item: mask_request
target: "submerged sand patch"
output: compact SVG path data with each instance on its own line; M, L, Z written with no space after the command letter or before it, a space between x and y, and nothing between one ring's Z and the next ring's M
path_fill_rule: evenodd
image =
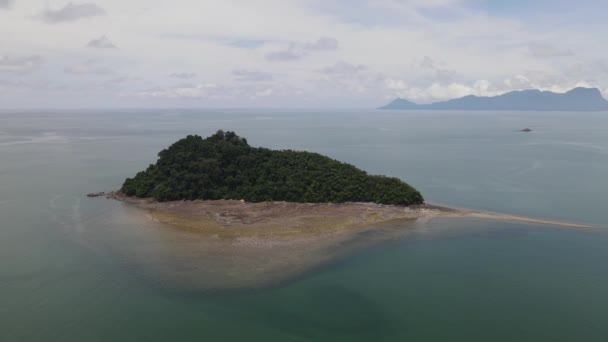
M403 238L424 228L424 222L433 218L454 217L490 219L579 227L591 226L516 216L424 205L407 207L361 203L343 203L339 204L274 202L248 203L237 201L192 201L158 202L152 200L127 197L117 193L107 193L106 197L128 203L126 217L132 224L113 222L111 235L121 242L112 247L130 266L135 273L155 282L164 288L202 292L225 292L270 287L290 281L362 249Z

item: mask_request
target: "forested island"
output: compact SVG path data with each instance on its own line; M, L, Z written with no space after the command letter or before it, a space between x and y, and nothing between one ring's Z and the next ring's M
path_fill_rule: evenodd
M117 250L117 255L123 256L142 274L147 274L155 281L181 290L221 293L276 286L298 278L316 268L331 263L365 248L400 239L425 229L423 223L435 218L475 218L580 227L590 226L517 216L442 207L423 203L423 198L417 190L396 178L373 176L351 165L314 153L253 147L233 132L218 131L210 137L188 136L160 152L156 163L124 182L121 191L93 193L88 197L104 197L124 203L124 216L118 215L114 224L109 225L110 233L115 239L127 241L123 249ZM149 229L139 229L143 225L157 228L151 235Z
M352 165L338 161L316 153L288 150L276 150L250 146L247 140L230 131L225 132L221 130L206 138L196 135L190 135L176 142L168 148L160 152L158 161L132 178L127 178L121 189L122 194L144 198L153 198L158 201L240 199L250 202L279 201L316 203L371 202L382 204L405 205L423 204L423 197L415 188L396 178L368 174Z

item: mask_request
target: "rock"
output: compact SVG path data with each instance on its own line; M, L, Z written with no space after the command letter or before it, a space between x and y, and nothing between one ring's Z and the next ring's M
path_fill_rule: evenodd
M94 197L101 197L106 195L105 192L99 192L97 193L91 193L87 194L87 197L93 198Z

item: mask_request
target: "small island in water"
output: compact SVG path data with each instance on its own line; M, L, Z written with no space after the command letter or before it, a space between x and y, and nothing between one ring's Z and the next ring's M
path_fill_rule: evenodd
M278 201L317 203L324 202L340 203L347 202L372 202L382 204L409 205L424 203L423 197L416 189L396 178L369 175L365 172L351 165L334 160L316 153L288 150L273 150L248 146L247 140L230 131L224 132L220 130L208 138L192 135L178 141L159 153L158 162L124 182L121 192L129 196L154 198L159 201L188 200L200 199L204 200L233 199L251 202Z
M156 226L163 232L165 238L159 239L143 230L124 231L129 224L118 223L109 228L113 237L123 234L129 242L118 254L127 256L135 265L130 269L141 269L140 273L168 287L208 292L219 292L274 286L299 277L312 270L363 248L401 238L419 230L428 219L443 217L466 217L586 227L581 225L509 215L448 208L425 204L422 196L415 188L396 178L370 175L355 167L316 153L253 147L233 132L219 131L208 138L192 135L180 140L159 153L158 161L124 182L119 192L89 194L91 198L101 196L130 204L128 221L139 220L138 226ZM133 243L133 236L139 236L142 243Z

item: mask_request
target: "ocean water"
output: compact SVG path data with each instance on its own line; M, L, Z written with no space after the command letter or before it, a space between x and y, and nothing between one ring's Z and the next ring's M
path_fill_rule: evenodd
M158 151L187 134L209 135L218 129L232 130L247 138L251 145L316 151L376 173L400 177L420 190L428 201L447 205L608 226L608 113L458 112L392 112L357 110L305 110L297 111L261 110L119 110L111 111L0 111L0 341L188 341L192 340L313 341L360 340L441 341L608 341L608 230L564 228L467 219L433 220L411 238L367 250L287 284L259 291L219 296L173 291L141 275L141 268L154 263L154 252L135 263L124 263L125 258L137 259L140 255L115 255L111 247L135 236L104 233L100 227L111 225L126 212L119 202L84 197L85 193L117 189L124 179L154 162ZM518 131L527 127L534 130L528 134Z

